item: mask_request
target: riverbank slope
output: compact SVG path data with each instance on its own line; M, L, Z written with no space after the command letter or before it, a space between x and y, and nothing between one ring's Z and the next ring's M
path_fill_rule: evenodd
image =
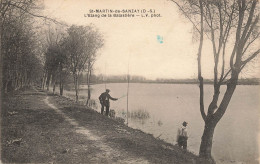
M178 147L155 138L151 135L128 127L93 110L80 105L69 99L56 95L48 94L42 90L30 88L26 88L4 96L2 99L1 118L1 161L4 163L141 163L165 163L184 164L205 163L195 155L178 148Z

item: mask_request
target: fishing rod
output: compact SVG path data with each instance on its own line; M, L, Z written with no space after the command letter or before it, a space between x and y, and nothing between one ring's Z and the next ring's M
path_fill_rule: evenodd
M129 100L129 86L130 78L129 71L129 67L130 63L129 65L130 61L130 55L132 54L129 54L128 59L128 67L127 80L127 127L128 125L128 114Z
M105 84L105 91L107 89L106 84L106 79L107 81L106 76L106 68L107 62L105 60L105 76L103 77L103 81ZM104 81L105 78L105 83Z
M129 78L130 80L129 71L129 59L128 62L128 69L127 82L128 82L127 89L127 127L128 125L128 111L129 97ZM129 57L130 59L130 54Z

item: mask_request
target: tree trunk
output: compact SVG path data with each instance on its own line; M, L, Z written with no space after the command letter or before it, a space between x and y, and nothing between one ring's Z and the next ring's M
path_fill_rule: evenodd
M62 97L63 93L63 85L62 76L60 72L60 81L59 85L60 89L60 94Z
M88 77L87 75L88 79L87 77L88 91L88 96L86 105L88 105L91 98L90 84L91 70L88 71Z
M78 102L78 78L76 78L76 87L75 85L76 89L75 92L76 90L76 102Z
M62 97L63 93L63 84L64 83L60 82L60 94Z
M44 78L43 85L43 91L45 89L47 82L47 73L46 73Z
M76 98L76 102L78 102L78 77L77 73L74 73L74 80L75 92L76 96L75 94Z
M54 79L53 88L53 94L55 94L56 86L56 81Z
M59 82L60 92L61 97L63 94L63 88L62 75L62 66L60 62L59 64L59 70L60 78L59 76L60 80L59 78L60 84Z
M89 101L90 101L91 97L90 85L88 83L88 96L87 105Z
M61 72L60 70L60 81L59 85L60 89L60 94L62 97L63 93L63 84Z
M43 89L44 78L44 74L41 80L41 88Z
M47 91L49 91L50 77L51 77L50 73L47 73L47 77L46 84Z
M211 120L214 118L209 118L211 119L210 121L205 123L203 135L201 140L199 156L203 158L207 159L211 162L209 163L215 163L214 160L211 155L212 146L213 136L216 125L217 124L213 124Z
M53 94L55 94L56 86L56 74L55 73L57 72L53 71L52 74L52 79L51 77L52 81L51 81L53 85Z
M45 87L47 78L47 71L45 71L43 76L42 83L42 88L44 91Z
M50 80L49 81L47 90L49 91L49 88L52 83L53 79L52 81L53 77L53 75L51 73L50 78Z
M45 71L42 78L42 82L41 80L42 84L41 82L41 88L44 89L45 76Z
M213 114L208 115L205 121L205 125L203 134L201 142L199 156L207 159L211 162L208 163L215 163L214 160L211 155L212 145L214 130L217 124L220 120L224 114L226 110L234 92L237 84L238 74L235 74L234 72L234 74L227 85L227 88L222 100L217 111Z

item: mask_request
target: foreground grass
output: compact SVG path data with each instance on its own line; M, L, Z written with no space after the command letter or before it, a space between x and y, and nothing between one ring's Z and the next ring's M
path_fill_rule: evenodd
M144 133L142 131L133 129L117 122L81 105L76 104L75 102L66 98L55 95L48 95L42 91L37 92L32 89L27 89L7 95L3 98L3 103L1 113L1 159L3 163L128 163L125 158L140 158L144 159L150 163L172 163L176 164L201 163L206 163L193 154L182 150L177 147L158 139L155 139L152 135ZM62 116L57 114L54 110L44 103L45 96L50 96L50 102L57 107L70 118L76 120L79 125L88 129L97 136L102 137L104 143L121 152L120 156L110 157L104 157L100 156L101 150L94 142L83 135L76 133L75 127L68 123Z

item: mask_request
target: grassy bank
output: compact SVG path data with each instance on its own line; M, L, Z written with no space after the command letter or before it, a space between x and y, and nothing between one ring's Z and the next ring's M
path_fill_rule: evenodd
M206 163L193 154L182 150L175 146L153 137L152 135L144 133L142 131L133 129L112 119L106 117L93 110L89 109L82 105L77 104L73 101L61 96L48 94L42 91L38 91L31 89L26 89L4 96L1 112L1 159L3 163L96 163L134 163L162 163L186 164L191 163ZM75 120L78 125L72 125L65 119L63 115L59 114L49 106L45 102L47 96L49 98L49 102L55 106L68 118ZM78 133L79 127L83 128L89 132L85 135ZM90 136L97 136L101 139L90 139Z

